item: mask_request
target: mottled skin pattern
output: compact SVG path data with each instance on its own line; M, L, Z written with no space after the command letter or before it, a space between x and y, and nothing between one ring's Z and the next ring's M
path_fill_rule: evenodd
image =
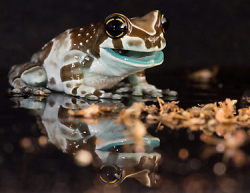
M113 165L120 168L122 172L122 175L119 181L113 182L118 185L128 178L134 178L146 186L153 186L155 179L155 173L159 163L161 156L159 153L153 151L156 143L150 141L157 141L159 144L159 139L148 134L144 136L145 143L148 147L146 152L134 153L126 147L123 151L114 151L115 147L124 146L133 143L133 134L131 133L122 125L114 123L113 119L107 118L102 118L97 122L99 123L86 120L86 122L81 119L71 117L68 110L79 110L90 106L89 101L82 98L77 98L66 95L52 93L46 100L46 102L37 100L38 96L26 98L20 97L16 97L14 101L18 104L19 107L31 109L36 116L37 122L42 133L48 137L48 141L53 144L62 151L71 155L75 155L80 150L86 150L90 152L93 158L92 165L97 169L106 165ZM115 107L123 106L122 104L116 103ZM103 103L108 105L107 101ZM112 105L115 103L110 103L108 104ZM102 105L102 102L97 104ZM108 183L103 180L101 181Z
M38 94L42 91L49 94L49 89L64 92L71 95L83 97L98 96L91 99L108 98L112 97L112 93L107 93L102 89L108 89L113 87L123 79L128 77L132 87L132 95L139 95L148 94L154 97L161 96L161 91L154 86L147 83L144 71L146 69L160 64L163 62L150 61L147 65L129 62L111 56L107 51L108 48L119 50L124 50L135 51L132 53L152 53L164 49L166 42L164 38L161 23L161 13L157 10L151 12L144 16L129 19L123 15L119 14L111 14L118 15L126 20L128 26L128 30L125 36L117 39L110 38L105 32L104 23L93 24L80 28L69 29L59 35L43 46L43 48L32 56L31 61L22 65L16 65L12 67L9 73L9 81L15 92L25 92L34 94Z

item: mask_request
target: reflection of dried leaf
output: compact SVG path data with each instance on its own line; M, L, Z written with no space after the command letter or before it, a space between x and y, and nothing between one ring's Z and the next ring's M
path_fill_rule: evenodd
M100 116L102 114L113 112L117 109L117 107L101 106L100 106L96 104L94 104L87 108L83 109L80 110L76 112L72 110L68 110L68 113L72 116L78 116L87 118L91 118Z
M235 166L239 167L245 164L250 157L239 148L249 141L249 134L240 128L250 128L250 107L246 108L239 109L237 114L236 111L236 100L227 99L222 102L201 105L184 110L177 105L179 103L175 102L165 103L162 99L158 99L159 104L160 112L158 116L146 116L151 120L149 121L155 120L155 122L159 121L169 128L175 129L184 128L188 128L191 130L200 130L204 133L201 136L201 140L210 145L204 151L202 155L205 159L209 157L216 153L223 153L223 161L226 162L232 160ZM222 137L222 138L214 137L213 132ZM159 124L157 129L159 131Z
M179 101L174 101L165 103L162 99L158 98L159 108L154 105L147 106L143 103L135 103L130 107L126 109L122 109L120 113L119 118L122 123L127 119L142 119L142 114L143 112L147 113L146 119L148 123L152 124L153 123L162 122L166 126L173 129L185 128L189 128L192 130L201 130L207 133L216 132L218 135L223 136L239 127L245 127L250 128L250 107L246 108L239 109L237 114L236 111L236 100L227 99L223 102L213 103L202 105L192 107L185 110L178 106ZM106 114L115 112L117 109L117 107L102 106L95 104L87 108L77 111L69 110L68 113L72 116L76 117L93 118L99 117Z
M91 105L91 106L85 109L83 109L77 112L72 111L74 110L69 110L68 113L72 116L82 116L87 118L91 118L91 117L100 115L100 106L98 105Z
M247 161L246 155L239 148L247 142L250 138L249 131L246 132L240 128L250 128L250 107L243 108L236 110L236 100L227 99L222 102L217 102L204 105L193 106L192 108L184 109L178 106L178 101L166 102L159 98L158 97L159 108L155 105L150 105L148 106L143 103L134 103L131 107L121 110L117 118L118 122L125 125L127 128L129 133L134 137L135 143L135 151L138 152L144 151L144 143L143 138L146 133L147 125L158 124L157 131L163 129L163 125L172 129L188 128L192 131L202 131L201 140L209 145L208 149L204 150L203 155L204 157L208 157L216 153L223 153L224 155L223 161L232 160L235 165L240 166ZM70 118L77 118L82 117L89 120L99 120L93 118L99 118L103 115L114 112L118 109L114 107L99 106L95 104L85 109L78 111L69 110L68 112L72 117ZM213 136L215 132L220 138ZM144 125L143 121L147 122Z
M240 167L245 164L248 156L239 148L244 145L249 139L246 132L243 130L237 130L228 134L223 138L219 138L214 136L208 136L204 134L201 135L201 140L209 145L210 146L206 147L202 154L203 158L207 158L217 153L223 153L223 162L227 162L232 159L234 165Z
M143 138L146 133L146 127L145 125L139 118L142 112L145 107L145 104L143 103L134 103L131 107L122 110L118 118L118 122L125 125L129 130L129 131L133 136L136 144L135 145L135 151L138 152L144 152L144 143Z

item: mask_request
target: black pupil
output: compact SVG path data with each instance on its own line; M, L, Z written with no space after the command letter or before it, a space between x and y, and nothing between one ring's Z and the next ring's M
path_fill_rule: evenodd
M164 30L166 32L168 28L169 24L169 23L166 18L167 17L163 17L162 20L162 27Z
M108 183L114 182L118 181L121 177L121 173L119 169L111 165L112 166L105 166L99 171L99 175Z
M115 19L111 21L107 24L106 24L105 28L106 30L111 36L116 37L122 34L122 32L125 32L126 31L126 27L125 23L123 23L120 21L116 19Z

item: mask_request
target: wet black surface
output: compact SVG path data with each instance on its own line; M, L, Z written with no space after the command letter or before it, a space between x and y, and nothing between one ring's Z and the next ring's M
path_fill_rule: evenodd
M141 16L154 9L161 9L169 19L170 25L167 35L167 47L165 51L166 62L162 65L148 71L148 81L163 89L168 88L178 91L178 99L181 107L186 108L199 104L223 100L229 98L238 100L237 107L243 107L247 104L241 100L244 94L250 95L249 40L249 2L245 0L228 0L192 1L180 0L176 1L158 0L140 1L142 0L126 1L111 0L107 2L96 0L89 1L35 0L18 1L10 0L1 3L0 10L0 45L1 57L0 83L1 87L0 102L0 193L25 192L51 193L88 192L146 192L195 193L215 192L232 193L249 193L250 185L249 143L240 149L248 156L247 164L240 167L235 166L232 160L225 164L226 172L222 175L216 175L214 171L215 164L222 161L223 154L216 154L207 159L200 158L207 146L199 140L200 132L192 132L186 129L174 130L166 128L162 131L155 133L155 126L150 127L148 131L151 135L160 138L160 147L156 147L152 152L158 152L162 157L158 171L154 172L162 177L158 187L148 188L134 178L126 179L117 187L104 185L97 176L101 163L94 151L93 146L79 146L90 151L95 158L93 166L81 167L76 164L71 152L63 153L61 148L51 144L42 147L38 140L46 134L46 130L40 128L38 116L34 116L29 109L21 108L14 108L15 103L10 100L7 93L9 86L7 82L7 73L11 65L28 61L33 53L38 50L48 41L66 29L104 20L107 15L114 12L120 12L130 17ZM189 66L203 67L210 64L218 64L222 66L216 80L209 84L192 83L185 78L186 72L190 71ZM139 98L124 98L122 104L129 106ZM188 159L181 160L178 154L182 150L189 151ZM163 100L172 100L177 98L167 97ZM114 147L112 151L116 151L120 147ZM146 104L153 104L149 100ZM43 99L42 103L47 104Z
M156 133L154 125L148 130L151 135L160 138L160 146L155 148L152 152L158 152L162 158L159 164L159 169L153 172L162 177L157 187L149 188L140 183L134 178L126 179L118 186L106 185L99 180L98 173L101 164L97 154L93 154L95 159L93 166L81 167L76 164L72 155L72 151L68 153L64 153L59 149L50 143L43 147L39 142L39 138L46 133L39 126L37 117L31 114L30 110L23 108L13 108L14 104L7 95L8 84L6 80L6 71L1 72L2 81L1 106L0 111L1 115L0 138L0 192L56 192L60 193L73 192L168 192L174 193L177 192L197 192L201 193L206 192L223 192L227 193L240 192L244 193L249 192L250 186L249 143L242 148L248 157L247 163L240 167L235 166L231 161L225 164L226 170L222 175L215 175L214 168L216 163L222 163L222 154L216 154L207 159L202 159L201 155L206 146L199 138L200 132L192 132L185 129L177 130L165 129ZM178 91L178 99L181 107L186 108L195 105L219 101L229 98L238 100L238 107L243 107L247 104L241 101L242 96L249 90L249 78L247 75L250 69L220 69L217 80L210 84L201 84L193 83L184 78L184 70L169 71L165 75L157 76L153 74L149 77L150 82L161 88L169 88ZM122 102L125 106L130 105L139 98L124 98ZM187 150L189 154L188 158L183 160L178 155L181 149ZM23 139L27 139L31 144L31 149L24 149L22 143ZM82 147L91 151L91 145L87 147L83 145ZM167 100L172 98L164 98ZM46 101L41 101L45 104ZM149 104L153 102L146 102Z

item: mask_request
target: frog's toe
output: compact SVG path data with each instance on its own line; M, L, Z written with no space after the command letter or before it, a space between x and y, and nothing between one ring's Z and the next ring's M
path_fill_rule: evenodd
M33 90L32 87L26 86L25 87L17 88L13 88L10 93L14 95L21 95L19 96L32 95L33 94Z
M51 94L51 91L49 89L42 87L39 89L46 94Z
M158 97L163 97L162 93L157 91L158 92L153 92L151 93L151 97L155 98Z
M51 91L43 87L37 87L27 86L22 88L17 90L15 88L15 91L19 92L20 89L20 91L20 93L34 95L40 96L44 96L50 94L51 92Z
M151 85L147 85L146 87L145 85L143 92L144 90L144 93L151 96L152 97L162 97L163 95L162 94L162 90L161 89L157 89L155 86Z
M101 99L110 99L119 100L123 97L119 94L113 94L109 92L101 91L102 94L99 96Z
M116 93L120 93L118 94L122 93L126 93L131 91L131 87L130 89L127 85L126 87L122 87L117 89L115 92Z
M41 92L39 88L33 88L32 93L34 95L41 95Z
M114 94L113 96L112 94L112 99L117 100L121 100L122 99L122 95L118 94Z
M154 98L159 97L163 97L162 90L161 89L157 89L155 86L152 90L149 90L148 94L152 97Z
M112 93L107 92L107 93L103 91L101 95L100 94L100 98L105 99L111 99L112 97Z
M47 95L51 93L51 91L43 87L31 87L32 91L31 90L31 94L41 96Z
M95 101L99 100L99 97L93 94L88 94L85 96L87 100L90 100Z
M142 89L135 89L132 93L132 95L137 96L143 96L143 92Z
M138 85L134 87L134 90L132 94L135 96L142 96L145 95L143 94L148 95L152 97L162 97L162 91L161 89L157 89L155 86L148 84L140 84L142 85Z
M29 86L25 86L27 87L22 88L22 92L26 94L33 94L33 88Z
M22 92L21 89L17 88L15 88L11 90L11 93L14 94L20 94Z
M164 90L163 94L167 95L168 96L174 97L178 96L178 92L173 90L167 89L165 90Z

